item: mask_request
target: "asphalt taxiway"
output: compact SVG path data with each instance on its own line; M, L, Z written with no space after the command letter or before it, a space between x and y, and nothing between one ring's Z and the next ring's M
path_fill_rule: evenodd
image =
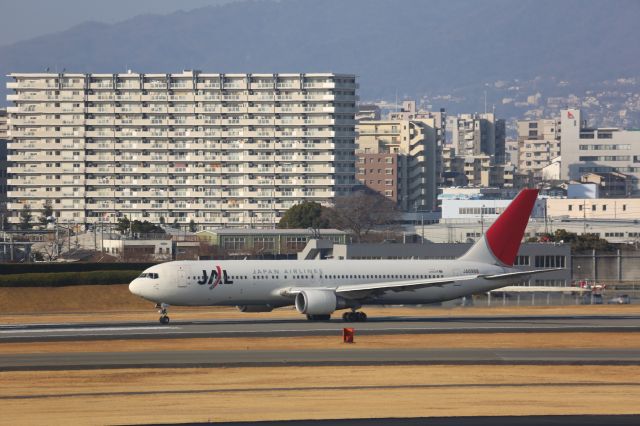
M205 367L264 367L287 366L406 365L607 365L640 365L640 353L635 349L445 349L365 349L346 348L342 349L293 350L212 350L121 352L45 353L0 355L0 371L97 369L112 368L182 368Z
M371 318L368 322L346 323L337 319L329 321L313 322L302 319L252 319L240 320L184 321L174 320L171 324L163 325L153 322L68 323L0 325L0 342L29 342L128 339L201 338L228 337L286 337L339 335L344 327L354 327L359 335L458 333L550 332L640 332L640 316L630 315L580 315L576 316L494 316L417 318L413 317L385 317Z

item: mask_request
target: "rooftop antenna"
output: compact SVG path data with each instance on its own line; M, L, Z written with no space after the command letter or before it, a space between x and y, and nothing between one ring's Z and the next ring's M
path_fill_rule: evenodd
M396 88L395 97L395 112L398 112L399 108L398 110L398 92Z
M486 115L487 111L487 92L485 88L484 93L484 112Z

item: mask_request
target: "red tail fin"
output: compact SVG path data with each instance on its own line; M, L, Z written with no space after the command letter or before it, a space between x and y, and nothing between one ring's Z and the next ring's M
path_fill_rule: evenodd
M538 190L534 189L523 189L486 232L486 238L487 244L496 258L506 265L513 265L517 253L532 210L538 195Z
M497 261L505 265L512 266L519 249L521 241L538 194L538 190L534 189L523 189L502 213L486 232L483 238L474 244L469 250L461 259L490 263L494 263Z

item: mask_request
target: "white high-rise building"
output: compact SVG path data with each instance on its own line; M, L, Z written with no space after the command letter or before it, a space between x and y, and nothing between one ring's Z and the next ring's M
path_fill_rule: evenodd
M561 178L567 180L579 180L584 175L590 173L621 173L630 177L633 181L633 192L640 192L640 130L624 130L616 128L588 128L580 109L570 108L561 111L561 172Z
M16 93L7 96L14 106L8 108L10 141L8 195L11 224L20 222L19 214L26 203L36 213L48 199L61 222L92 223L124 216L131 219L185 223L194 220L200 229L221 226L268 226L277 222L286 209L306 199L329 205L335 197L348 194L355 182L354 156L356 83L354 75L326 73L308 74L221 74L187 71L177 74L93 74L13 73L7 87Z

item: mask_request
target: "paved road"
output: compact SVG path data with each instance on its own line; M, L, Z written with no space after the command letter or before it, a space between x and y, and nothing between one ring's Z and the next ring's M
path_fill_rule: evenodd
M404 418L362 419L343 419L321 420L238 422L225 423L232 426L425 426L479 426L483 425L498 426L511 426L515 424L520 426L559 425L593 426L610 425L640 425L640 415L568 415L566 416L508 416L500 417L496 416L460 417L438 417ZM209 424L213 423L188 423L192 425Z
M640 332L640 316L498 316L417 318L413 317L390 317L374 318L365 323L345 323L340 320L335 320L324 322L311 322L301 319L269 320L267 314L264 320L227 320L182 322L177 321L165 326L155 323L105 323L13 325L0 325L0 343L7 342L130 339L237 337L260 337L324 335L340 335L343 327L347 326L354 327L360 335L388 334L475 333L506 332Z
M640 365L640 354L637 350L605 349L404 349L360 349L346 344L344 348L334 349L284 351L276 350L254 350L250 351L234 350L217 350L121 352L45 353L16 354L0 355L0 371L21 370L57 370L103 368L172 368L195 367L222 367L320 365L426 365L430 364L447 365L473 364L504 365Z

